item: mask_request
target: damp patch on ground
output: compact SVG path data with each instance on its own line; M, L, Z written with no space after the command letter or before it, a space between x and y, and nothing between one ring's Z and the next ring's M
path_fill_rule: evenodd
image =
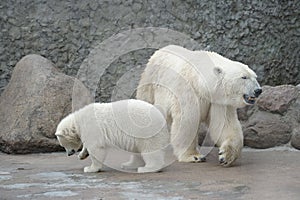
M12 177L8 179L1 179L0 190L13 191L18 191L16 197L19 199L23 199L64 198L68 197L85 196L82 192L87 190L94 191L101 191L102 195L108 197L117 197L121 199L150 199L173 200L181 200L185 199L184 193L188 192L190 196L199 197L216 198L221 197L236 198L242 195L248 188L242 184L230 182L212 182L208 184L201 184L201 182L172 182L157 180L138 180L134 181L130 180L123 180L119 182L109 180L109 178L102 178L97 174L92 175L88 174L79 174L60 172L41 172L43 173L31 174L24 177L24 182L14 182ZM1 176L12 176L10 174L1 173Z

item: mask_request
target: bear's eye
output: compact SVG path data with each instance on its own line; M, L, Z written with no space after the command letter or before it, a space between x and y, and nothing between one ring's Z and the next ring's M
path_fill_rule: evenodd
M243 76L240 78L244 79L247 79L247 76Z

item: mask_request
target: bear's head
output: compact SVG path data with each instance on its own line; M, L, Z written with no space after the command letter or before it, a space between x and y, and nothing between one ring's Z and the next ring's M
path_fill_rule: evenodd
M255 103L256 99L262 92L262 90L259 84L256 80L257 76L254 71L250 69L247 65L240 63L241 62L232 61L217 54L218 59L214 59L214 66L213 70L217 80L213 90L214 94L212 95L215 102L212 103L215 103L227 105L230 105L234 107L239 108L243 107L247 105L252 105Z
M75 124L75 122L74 115L71 114L65 118L60 122L58 126L55 134L61 146L65 148L66 151L68 156L70 156L72 155L80 149L81 149L82 145L82 143L76 127Z

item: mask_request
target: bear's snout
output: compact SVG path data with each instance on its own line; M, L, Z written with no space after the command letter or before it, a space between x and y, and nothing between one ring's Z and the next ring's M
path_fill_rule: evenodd
M255 97L257 97L262 93L262 89L260 88L256 89L255 88L254 93Z
M67 151L67 155L70 156L71 156L77 152L73 149L71 151Z

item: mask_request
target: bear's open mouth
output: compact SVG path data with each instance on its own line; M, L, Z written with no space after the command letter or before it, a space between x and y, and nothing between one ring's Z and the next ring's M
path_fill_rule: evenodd
M256 99L256 97L254 96L250 96L246 94L244 94L243 97L246 103L252 105L255 103Z

